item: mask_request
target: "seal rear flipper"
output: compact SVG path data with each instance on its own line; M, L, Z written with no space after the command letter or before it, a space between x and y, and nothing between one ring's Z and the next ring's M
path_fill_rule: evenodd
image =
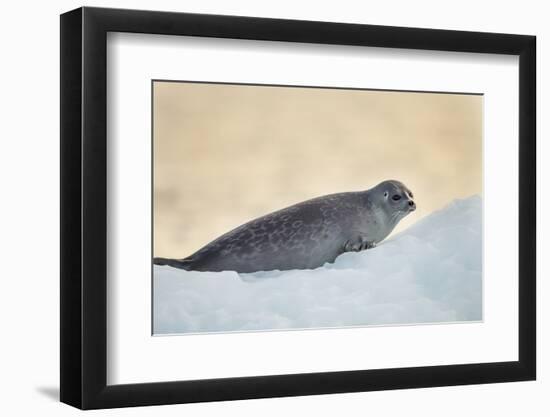
M187 270L192 270L191 266L192 262L189 260L185 260L187 259L180 260L168 258L163 258L155 257L152 262L156 265L165 265L170 266L176 268Z

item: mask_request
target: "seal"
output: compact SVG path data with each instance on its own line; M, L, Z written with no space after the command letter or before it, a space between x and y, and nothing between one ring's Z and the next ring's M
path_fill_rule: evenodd
M402 218L416 209L412 192L401 182L394 180L387 180L365 191L336 193L319 197L299 203L252 220L224 234L185 259L154 258L154 263L194 271L235 271L241 273L275 270L313 269L332 262L342 253L370 249L387 237Z

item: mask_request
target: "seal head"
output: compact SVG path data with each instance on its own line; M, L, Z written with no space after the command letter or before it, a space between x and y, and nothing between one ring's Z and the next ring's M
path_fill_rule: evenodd
M379 207L388 218L388 226L392 228L388 231L388 235L398 223L402 219L411 212L416 210L416 206L413 194L410 189L400 182L395 180L388 180L379 184L367 192L375 207Z

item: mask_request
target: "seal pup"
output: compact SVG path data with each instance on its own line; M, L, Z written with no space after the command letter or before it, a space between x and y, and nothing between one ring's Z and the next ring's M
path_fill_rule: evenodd
M412 193L403 183L393 180L387 180L366 191L337 193L314 198L271 213L250 221L224 234L185 259L154 258L154 263L194 271L235 271L241 273L275 270L312 269L333 262L341 253L371 249L388 236L401 219L416 209Z

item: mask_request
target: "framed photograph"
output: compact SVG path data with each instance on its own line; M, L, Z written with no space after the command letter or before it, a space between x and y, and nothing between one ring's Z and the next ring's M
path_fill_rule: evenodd
M61 401L85 409L534 380L536 373L536 247L535 36L227 16L94 8L85 7L61 15Z

